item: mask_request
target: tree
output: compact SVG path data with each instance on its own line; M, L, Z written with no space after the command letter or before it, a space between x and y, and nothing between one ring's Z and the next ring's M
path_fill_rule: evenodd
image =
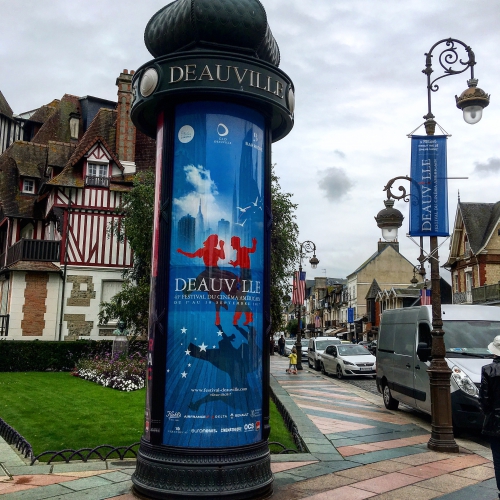
M123 241L127 240L134 254L133 268L124 271L124 283L121 291L106 303L102 303L99 318L101 325L118 318L122 321L138 335L147 335L149 307L151 249L154 205L154 172L150 170L137 173L132 190L125 194L119 210L124 216L120 223L111 225L108 232ZM282 317L283 297L291 292L290 279L298 259L298 227L295 221L295 211L298 206L291 201L292 195L281 191L278 178L272 169L271 174L272 186L271 190L272 200L273 225L271 232L271 309L272 333L282 331L284 327Z
M153 225L155 176L153 170L140 171L135 177L132 189L123 195L122 205L116 210L124 215L120 222L110 225L108 232L123 241L127 240L133 252L133 267L125 270L123 274L124 281L122 290L106 303L102 303L99 315L99 321L104 324L117 319L124 321L127 327L132 329L136 335L146 335L148 326L150 281L151 267L151 249Z
M271 232L271 302L270 306L272 323L271 334L283 330L283 319L282 314L283 298L291 293L290 279L298 261L299 248L298 237L299 232L295 214L298 205L292 202L292 193L283 193L273 166L271 173L272 184L271 189L273 224Z

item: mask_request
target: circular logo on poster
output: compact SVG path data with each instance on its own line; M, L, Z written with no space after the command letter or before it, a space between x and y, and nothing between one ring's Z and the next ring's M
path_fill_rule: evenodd
M227 127L227 126L222 123L219 123L217 127L217 132L220 137L224 137L228 135L229 131Z
M178 138L181 143L186 143L190 142L193 138L195 134L193 127L189 125L185 125L180 128L180 129L178 133Z

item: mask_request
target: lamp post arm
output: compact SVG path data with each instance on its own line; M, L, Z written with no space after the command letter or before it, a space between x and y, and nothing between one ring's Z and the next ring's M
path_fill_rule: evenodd
M476 63L474 53L470 47L458 39L449 38L441 40L434 44L426 55L426 67L422 71L427 77L428 114L423 117L426 119L434 119L431 108L431 92L437 92L440 88L435 82L445 77L463 73L469 68L471 69L471 79L474 79L474 66ZM438 60L440 65L445 73L431 81L431 74L433 73L432 64L433 50L444 42L447 47L440 52ZM459 48L456 44L462 46L468 55L468 61L462 60L459 56L457 50ZM458 63L458 70L452 67Z
M421 187L415 180L408 176L398 176L388 181L386 185L383 190L387 192L387 199L402 200L406 202L410 202L410 196L413 196L412 205L418 205L420 197L419 195L420 193ZM408 193L406 189L403 185L398 186L398 190L402 193L399 196L393 193L392 190L393 184L398 180L403 180L408 181L413 184L416 188L413 193Z
M301 242L300 251L300 261L304 257L309 253L315 253L316 251L316 246L313 241L307 240L302 243Z

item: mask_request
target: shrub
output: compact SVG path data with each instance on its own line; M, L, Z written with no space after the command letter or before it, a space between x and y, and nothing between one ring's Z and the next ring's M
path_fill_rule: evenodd
M112 340L106 340L92 341L88 340L68 341L42 341L36 340L32 341L0 340L0 372L9 372L48 371L71 371L82 357L86 357L103 355L111 350ZM129 342L129 353L137 352L144 357L147 351L147 341L135 340Z

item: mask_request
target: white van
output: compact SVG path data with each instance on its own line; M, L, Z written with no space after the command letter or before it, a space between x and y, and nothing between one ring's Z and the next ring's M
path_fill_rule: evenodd
M431 344L432 314L431 306L421 306L392 310L388 310L383 313L379 331L377 353L377 389L382 393L385 406L389 409L396 410L400 402L430 414L431 410L430 389L428 371ZM487 349L488 344L500 333L500 307L467 305L442 305L442 313L446 360L453 373L450 380L453 423L454 427L478 428L482 426L483 418L478 401L478 391L481 380L481 370L483 365L491 363L492 355Z
M320 356L329 345L337 345L341 344L341 340L336 337L315 337L309 339L308 350L307 354L308 362L308 366L315 369L319 371L320 369Z

